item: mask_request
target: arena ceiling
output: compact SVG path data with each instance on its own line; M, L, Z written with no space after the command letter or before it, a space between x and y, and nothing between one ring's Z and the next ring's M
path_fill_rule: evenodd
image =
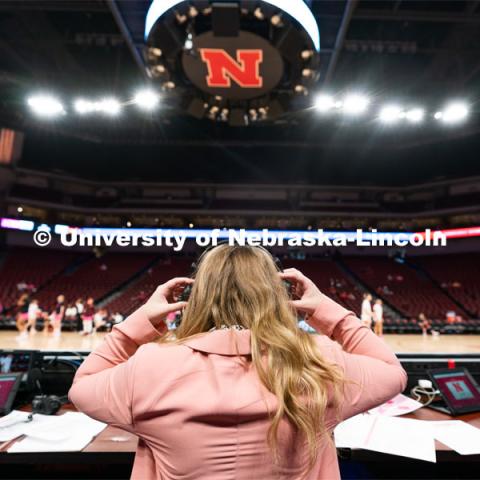
M144 0L1 0L0 5L0 118L3 125L27 131L24 166L110 179L127 175L141 179L181 181L281 181L325 183L405 183L437 178L478 174L480 169L475 153L478 148L479 116L475 109L480 93L480 1L426 1L314 0L310 2L321 31L321 68L318 89L341 92L354 88L386 100L407 99L432 108L452 98L464 98L472 107L472 115L461 128L441 128L434 124L405 129L383 129L370 120L353 123L321 118L311 108L284 116L274 123L243 128L234 128L191 118L167 101L151 116L133 112L116 119L68 119L47 123L33 119L25 109L25 98L32 90L47 89L68 96L106 92L124 96L146 81L144 60L142 55L144 19L150 1Z

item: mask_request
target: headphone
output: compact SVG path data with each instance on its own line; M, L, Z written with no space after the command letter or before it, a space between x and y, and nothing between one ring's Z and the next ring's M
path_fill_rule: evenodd
M203 251L196 261L191 264L192 275L194 275L205 256L214 249L223 245L229 245L228 241L221 241L216 245L212 245ZM283 272L283 267L281 261L278 257L274 255L262 246L251 246L251 248L257 248L265 252L268 256L272 258L276 267L279 272ZM187 285L179 297L179 301L188 301L193 287L192 285ZM289 297L292 297L292 283L286 280L283 280L283 283L288 293ZM181 313L178 319L177 317L177 327L181 321ZM235 245L233 250L238 247L240 247L239 245Z
M38 395L33 398L32 404L32 414L36 414L53 415L57 413L61 407L63 405L68 402L67 396L61 397L54 395Z
M192 270L194 274L204 257L210 252L216 248L224 245L231 246L227 240L223 240L217 243L219 244L208 246L201 254L196 261L194 261L191 265ZM257 246L250 246L250 248L255 248L259 249L265 253L272 258L278 271L283 273L283 268L280 258L268 251L265 247L259 245ZM240 248L243 246L237 245L233 245L233 252L236 248Z
M33 368L30 373L29 379L32 383L32 386L36 386L41 395L35 395L32 401L32 411L30 419L33 418L33 414L55 415L58 412L62 405L68 403L68 396L64 396L60 397L55 395L47 395L43 393L40 381L42 377L42 372L40 368Z

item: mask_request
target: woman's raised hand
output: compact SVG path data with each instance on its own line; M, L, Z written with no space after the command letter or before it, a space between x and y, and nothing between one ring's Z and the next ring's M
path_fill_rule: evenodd
M158 287L148 300L141 308L154 326L160 324L166 317L169 313L181 310L186 307L187 302L178 300L185 287L194 283L194 279L183 277L182 277L172 279Z
M292 283L294 296L299 298L290 302L293 307L298 311L312 315L322 300L323 295L317 287L311 280L298 270L293 268L289 268L280 273L281 278Z

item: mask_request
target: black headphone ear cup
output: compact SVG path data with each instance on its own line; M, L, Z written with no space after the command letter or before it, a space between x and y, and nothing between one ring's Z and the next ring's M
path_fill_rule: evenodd
M192 291L192 287L191 285L187 285L181 294L179 298L179 301L188 301L189 298Z
M277 268L280 272L283 272L283 266L280 259L276 255L272 255L272 257Z
M59 398L55 396L51 396L48 400L48 408L49 412L52 412L49 414L53 414L57 413L60 408L62 404L62 403Z
M283 280L283 283L288 295L290 299L293 298L293 285L290 281L286 280Z

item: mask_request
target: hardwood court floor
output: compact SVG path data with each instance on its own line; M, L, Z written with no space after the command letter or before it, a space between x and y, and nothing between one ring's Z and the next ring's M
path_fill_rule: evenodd
M480 335L442 335L438 337L404 334L406 335L385 335L385 340L396 353L480 353ZM0 349L23 349L90 351L103 341L104 333L98 333L83 338L78 333L66 332L59 337L47 336L40 332L21 340L17 339L17 331L0 331Z

